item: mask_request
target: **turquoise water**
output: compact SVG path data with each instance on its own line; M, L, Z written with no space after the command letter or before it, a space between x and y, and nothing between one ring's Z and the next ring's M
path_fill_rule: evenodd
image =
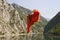
M31 35L29 36L25 35L13 36L12 38L12 36L0 37L0 40L60 40L60 36L56 37L58 36L46 36L38 34L36 35Z

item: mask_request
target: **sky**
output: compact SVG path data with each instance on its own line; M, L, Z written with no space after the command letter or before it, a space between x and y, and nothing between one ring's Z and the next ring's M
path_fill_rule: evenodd
M36 9L38 9L41 15L46 18L50 19L54 17L60 10L60 0L7 0L8 3L15 3L22 6L31 10Z

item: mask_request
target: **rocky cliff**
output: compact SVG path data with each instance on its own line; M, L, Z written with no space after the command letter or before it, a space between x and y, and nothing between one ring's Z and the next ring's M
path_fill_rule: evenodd
M2 35L7 34L5 35L9 34L7 35L15 34L26 33L26 26L27 28L26 24L27 26L26 22L26 18L27 14L32 12L32 11L28 9L18 5L14 4L12 4L12 5L6 2L6 0L0 0L0 34ZM41 20L38 22L37 22L32 26L31 31L31 32L38 33L43 33L43 29L47 22L45 18L41 16Z

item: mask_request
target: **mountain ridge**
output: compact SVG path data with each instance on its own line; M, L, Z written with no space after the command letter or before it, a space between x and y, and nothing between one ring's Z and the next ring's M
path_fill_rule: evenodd
M0 0L1 1L0 4L0 15L1 13L0 18L0 31L1 35L4 34L4 35L8 35L17 34L26 33L27 23L26 24L27 16L28 14L32 13L32 11L23 7L18 6L20 5L16 6L15 4L13 5L6 2L6 0ZM47 23L47 20L43 17L42 16L40 21L35 23L31 28L31 32L38 33L39 33L43 34L44 28L44 27ZM4 2L3 4L1 3Z
M59 20L60 14L60 12L58 12L55 17L51 19L45 27L44 33L53 33L56 32L58 34L56 30L60 31L58 30L60 29L56 29L59 27L60 27L60 26L57 25L60 23L60 18ZM50 32L48 31L51 30ZM52 31L53 31L54 32L52 32Z

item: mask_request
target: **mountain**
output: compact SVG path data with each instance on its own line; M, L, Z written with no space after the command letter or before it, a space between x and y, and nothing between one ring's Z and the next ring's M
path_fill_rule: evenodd
M41 18L40 17L41 21L40 19L38 23L37 21L31 29L34 31L32 32L38 32L42 30L43 32L43 28L47 23L47 21L44 17L40 16ZM32 13L32 11L28 9L18 5L18 4L13 3L12 5L21 15L20 16L26 20L26 18L24 18L25 16ZM24 15L24 16L23 17L23 15Z
M44 33L49 33L57 35L60 34L60 12L58 12L56 16L48 22L49 23L45 26Z
M32 13L32 11L28 9L18 5L19 4L12 3L14 4L8 4L10 3L6 2L6 0L0 0L0 35L6 35L19 34L26 33L27 24L26 21L27 18L26 18L28 14ZM44 27L47 23L47 20L43 17L41 15L41 19L37 22L31 27L31 32L38 33L39 33L43 34L44 28Z

